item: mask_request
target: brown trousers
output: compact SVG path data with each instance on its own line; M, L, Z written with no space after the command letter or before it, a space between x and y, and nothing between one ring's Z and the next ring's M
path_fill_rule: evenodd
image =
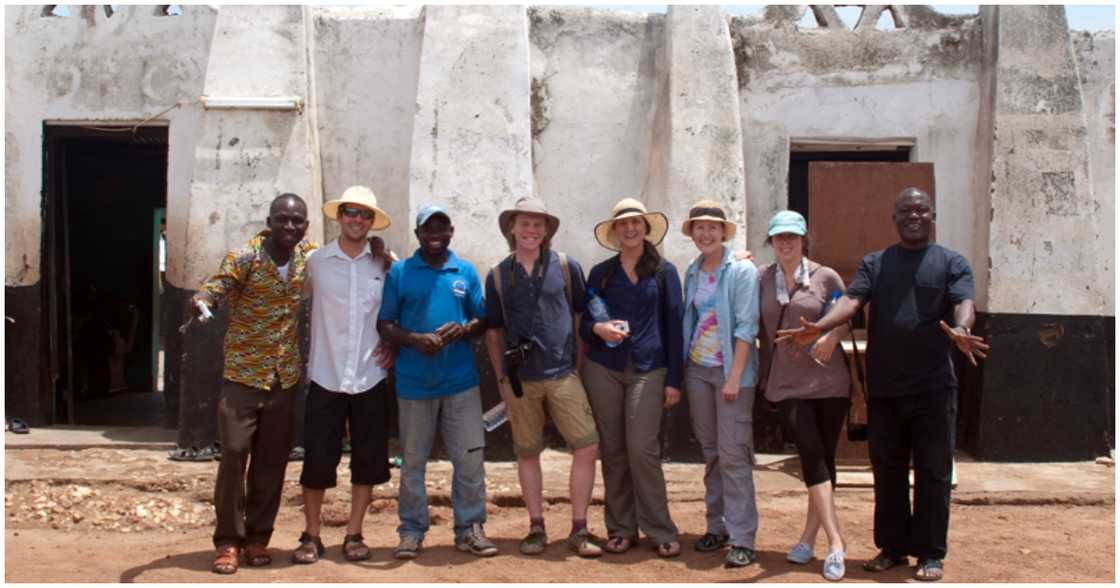
M277 377L271 390L261 390L224 379L217 410L219 438L221 442L221 458L215 489L216 526L213 541L216 547L231 545L241 547L251 544L267 545L273 532L273 526L280 504L287 463L291 448L294 425L294 395L297 387L283 389Z

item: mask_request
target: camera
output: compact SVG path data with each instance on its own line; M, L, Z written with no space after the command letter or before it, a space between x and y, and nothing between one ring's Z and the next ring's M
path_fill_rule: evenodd
M507 376L515 396L519 398L523 396L523 391L522 384L519 377L519 370L526 360L529 353L533 347L533 342L528 340L523 340L509 345L503 353L505 359Z

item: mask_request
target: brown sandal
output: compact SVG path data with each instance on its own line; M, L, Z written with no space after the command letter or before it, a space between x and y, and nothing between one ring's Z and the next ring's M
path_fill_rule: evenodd
M266 546L259 544L248 544L244 550L247 564L252 567L257 567L266 566L270 564L272 560Z
M291 562L299 564L309 564L317 562L320 557L324 555L325 549L319 536L311 536L306 532L302 532L298 540L300 546L291 554Z
M635 541L627 537L619 536L614 536L609 538L604 547L607 552L614 554L621 554L630 550L634 546Z
M681 555L681 547L679 541L673 541L667 542L658 545L656 551L660 558L672 558Z
M371 555L370 549L364 542L364 536L359 532L358 534L348 535L345 536L342 547L345 558L349 561L360 561L370 559Z
M233 574L239 569L239 557L240 551L238 547L229 545L218 548L217 554L212 564L212 572L218 574Z

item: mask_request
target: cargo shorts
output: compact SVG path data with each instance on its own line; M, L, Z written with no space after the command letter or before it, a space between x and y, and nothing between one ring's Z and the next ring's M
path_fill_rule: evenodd
M522 382L523 396L506 403L512 431L514 451L518 457L535 457L544 450L544 429L546 422L545 408L569 447L578 449L597 443L599 439L595 423L583 384L574 371L560 378Z

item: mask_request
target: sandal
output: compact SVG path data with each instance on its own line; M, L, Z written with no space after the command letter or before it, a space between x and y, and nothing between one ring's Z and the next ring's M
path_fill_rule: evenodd
M226 575L235 573L238 569L239 565L239 555L240 551L238 547L230 545L219 547L217 555L213 561L211 570L214 573Z
M364 536L360 533L350 535L346 535L343 541L342 549L345 557L348 561L359 561L371 559L371 553L369 548L364 542Z
M614 554L621 554L630 550L634 545L635 541L629 538L621 536L614 536L609 538L605 545L604 549L608 552Z
M908 565L908 558L904 556L900 557L889 556L885 551L881 551L875 558L866 562L862 565L862 570L870 572L882 572L897 566L904 566Z
M291 554L291 562L299 564L309 564L317 562L319 558L323 556L325 552L325 548L319 536L311 536L306 532L302 532L298 540L300 546Z
M663 558L671 558L679 556L681 553L681 547L679 541L669 541L661 544L657 546L657 554Z
M920 559L916 570L914 576L918 581L940 581L943 577L943 565L941 560L929 558L931 559Z
M12 417L8 427L11 432L17 434L28 434L30 430L28 425L25 421L18 417Z
M258 567L269 565L272 560L266 546L261 544L248 544L244 551L246 557L246 561L249 566Z

